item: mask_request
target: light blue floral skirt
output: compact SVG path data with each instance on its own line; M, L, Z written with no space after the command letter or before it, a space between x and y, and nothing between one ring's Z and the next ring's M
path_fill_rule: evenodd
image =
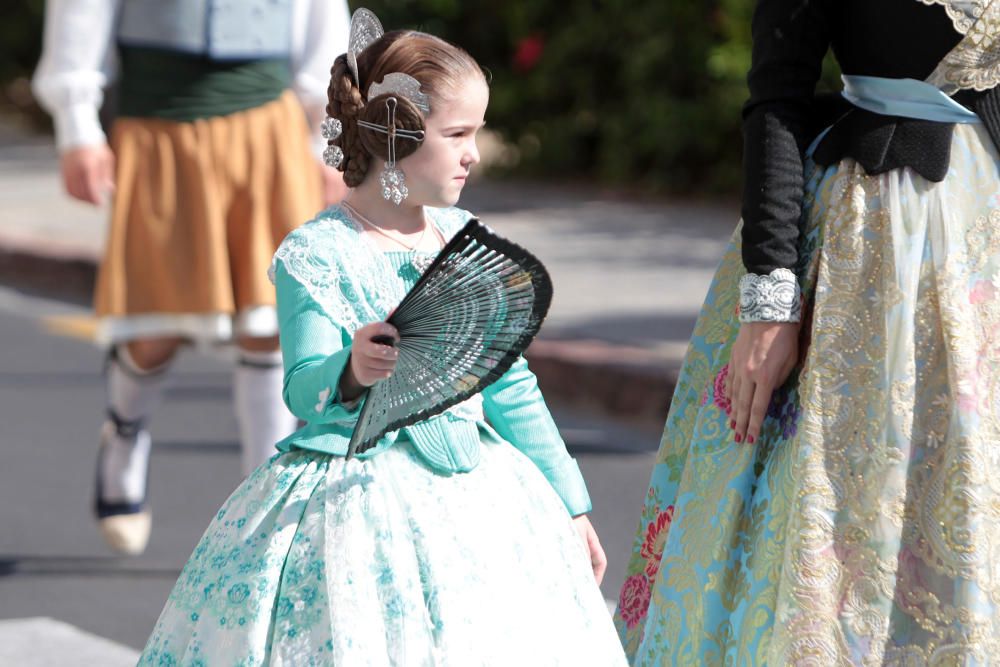
M315 452L293 451L272 458L237 489L214 518L181 574L140 660L140 665L325 665L344 666L625 665L624 653L589 565L589 559L564 507L539 470L508 443L484 440L481 464L469 473L443 476L428 469L408 443L400 443L372 459L350 461Z
M738 332L738 280L743 273L738 230L710 287L674 394L615 618L633 666L731 665L997 665L1000 652L1000 155L983 125L957 125L953 133L949 176L933 184L907 168L870 176L851 158L825 168L808 161L798 276L805 296L799 366L774 397L759 439L753 446L734 442L724 389L732 346Z

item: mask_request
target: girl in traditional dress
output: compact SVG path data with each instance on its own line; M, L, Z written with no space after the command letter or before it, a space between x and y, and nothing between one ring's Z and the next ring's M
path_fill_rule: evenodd
M745 174L743 221L708 292L670 409L615 620L633 665L864 665L991 664L1000 653L1000 159L996 145L1000 135L1000 3L939 0L759 0L754 19L750 99L744 110ZM813 95L824 55L831 45L844 73L846 112L821 137L809 130L818 120Z
M341 665L351 666L476 665L625 665L625 657L597 583L604 569L604 554L586 516L591 506L578 466L569 455L523 358L485 392L435 417L386 435L376 447L348 461L344 457L366 388L393 373L397 350L372 339L397 332L383 321L420 275L420 269L471 216L454 207L471 168L479 161L475 138L483 123L489 93L481 69L467 53L430 35L410 31L385 34L369 12L358 10L352 25L352 48L334 63L329 90L328 160L343 170L351 190L343 205L331 208L287 237L274 257L287 406L309 425L279 444L280 454L250 475L219 511L185 567L145 649L140 664Z

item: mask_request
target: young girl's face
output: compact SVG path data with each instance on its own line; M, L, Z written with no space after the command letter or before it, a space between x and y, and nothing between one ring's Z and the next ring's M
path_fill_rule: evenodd
M404 173L409 194L408 201L415 204L437 207L446 207L456 204L472 167L480 161L476 140L479 130L483 127L489 94L485 81L479 76L470 77L460 84L452 94L432 101L432 111L425 123L425 138L419 149L397 163Z

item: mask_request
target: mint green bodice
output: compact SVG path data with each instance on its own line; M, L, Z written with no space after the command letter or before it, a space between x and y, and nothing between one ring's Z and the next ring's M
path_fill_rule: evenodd
M284 399L290 410L307 425L277 445L280 450L305 449L343 456L364 400L348 406L339 400L338 385L349 359L354 331L367 323L385 319L420 276L408 252L381 252L340 207L332 207L288 236L275 255L271 273L277 290L279 325L285 372ZM573 516L590 511L591 504L580 470L568 453L525 360L521 357L503 377L480 394L432 418L385 435L376 446L358 458L374 457L402 439L410 440L428 466L444 475L466 472L478 465L482 438L506 440L533 461L556 490ZM427 209L427 216L448 240L471 218L468 212L452 209Z

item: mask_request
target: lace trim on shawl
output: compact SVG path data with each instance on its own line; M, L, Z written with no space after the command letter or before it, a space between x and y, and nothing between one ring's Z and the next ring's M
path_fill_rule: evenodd
M917 0L922 4L929 6L942 6L951 20L955 30L960 34L965 35L992 0Z
M926 80L947 94L952 95L960 90L969 89L980 91L988 90L1000 84L1000 0L917 0L926 5L940 5L944 7L956 30L965 37L942 60Z
M274 282L277 263L281 262L288 274L303 286L325 314L336 324L343 327L352 334L363 325L362 320L375 321L378 317L367 304L363 293L357 289L357 278L340 270L341 262L357 267L367 267L371 262L362 257L358 241L337 243L337 239L345 242L348 232L343 218L332 217L318 219L308 223L291 234L280 245L273 258L269 276ZM337 253L346 254L342 260ZM376 271L363 271L372 274Z

